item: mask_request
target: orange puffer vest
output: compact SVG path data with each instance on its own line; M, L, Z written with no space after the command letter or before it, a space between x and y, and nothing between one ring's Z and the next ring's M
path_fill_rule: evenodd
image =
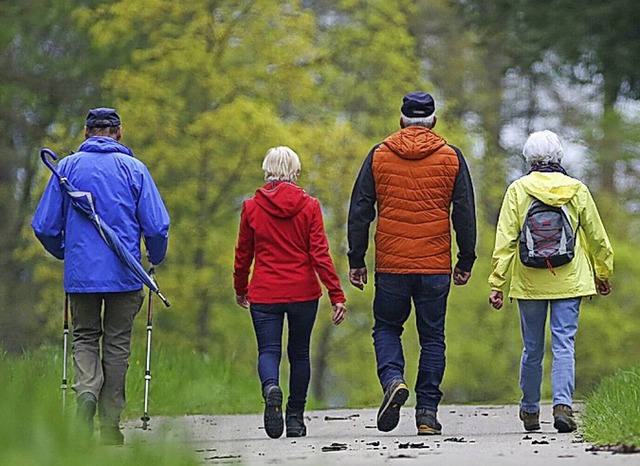
M374 153L372 166L378 206L378 219L375 237L376 253L376 271L383 273L408 274L451 274L451 248L450 207L453 188L459 168L459 159L454 149L447 145L444 139L426 127L410 126L388 136Z

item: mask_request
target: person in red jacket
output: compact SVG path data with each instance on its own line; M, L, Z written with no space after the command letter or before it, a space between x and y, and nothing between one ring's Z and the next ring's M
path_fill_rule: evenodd
M258 345L258 370L265 402L264 425L267 435L272 438L280 438L284 429L282 410L283 395L279 385L279 371L283 325L286 314L289 332L287 352L290 366L289 394L286 406L286 437L299 437L307 435L303 416L310 377L310 338L322 292L318 279L326 286L333 309L332 322L337 325L343 321L346 311L344 295L330 255L319 202L295 184L301 168L299 156L289 147L280 146L268 150L262 165L267 183L256 191L254 196L244 201L241 214L238 242L235 249L234 282L237 304L250 310ZM254 271L250 282L249 277L252 262Z

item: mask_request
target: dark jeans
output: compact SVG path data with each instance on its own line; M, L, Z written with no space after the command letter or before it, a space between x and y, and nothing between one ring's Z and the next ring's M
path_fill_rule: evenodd
M134 319L141 307L145 294L142 290L127 292L101 293L70 293L69 298L73 329L74 391L79 395L88 392L92 393L98 401L98 408L101 426L118 426L121 414L125 406L125 385L130 353L131 335Z
M318 300L303 302L284 304L251 304L250 309L258 346L258 371L261 382L262 389L273 384L279 385L279 369L282 351L282 338L284 319L286 314L288 326L288 342L287 351L290 367L289 394L287 410L293 411L304 411L311 372L310 365L310 338L317 314Z
M425 408L436 411L442 397L442 393L439 388L443 378L445 366L445 337L444 332L446 307L451 281L450 275L395 274L377 273L375 277L374 319L373 336L378 374L383 390L395 379L404 379L404 369L405 363L401 339L405 323L410 315L412 299L415 306L417 328L421 347L416 386L416 409Z

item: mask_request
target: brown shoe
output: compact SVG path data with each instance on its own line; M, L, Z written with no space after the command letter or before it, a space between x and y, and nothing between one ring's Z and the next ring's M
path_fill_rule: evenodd
M436 412L426 409L416 409L416 414L415 414L417 430L418 430L417 435L440 435L442 432L442 426L438 420Z
M563 404L558 404L553 407L554 426L558 431L560 433L566 433L575 431L577 426L573 416L573 412L571 407Z
M534 413L529 413L521 409L520 409L519 413L519 417L523 422L525 430L529 431L533 431L540 430L540 423L539 418L541 413L538 411Z
M388 432L392 430L398 425L400 417L400 410L406 401L409 395L409 391L403 379L396 379L389 384L385 391L382 403L377 415L377 429L383 432Z

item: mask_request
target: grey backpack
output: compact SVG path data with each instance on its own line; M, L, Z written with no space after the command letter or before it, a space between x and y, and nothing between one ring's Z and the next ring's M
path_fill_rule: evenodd
M570 222L566 206L556 207L548 205L539 200L534 198L525 216L520 235L520 259L525 266L536 268L547 268L555 275L555 267L561 266L571 261L574 257L575 235Z

